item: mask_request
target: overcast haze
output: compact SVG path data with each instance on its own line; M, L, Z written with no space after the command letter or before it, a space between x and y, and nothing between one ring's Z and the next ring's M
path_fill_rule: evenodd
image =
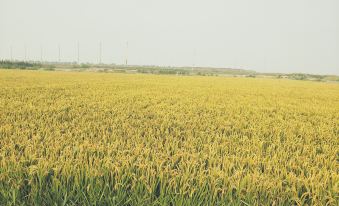
M40 60L40 53L43 48L43 61L58 61L58 44L61 49L61 61L77 61L77 41L80 46L80 62L90 62L97 63L99 59L99 42L102 42L102 62L122 64L127 56L129 64L151 65L188 66L205 66L252 69L261 72L298 72L322 74L339 74L339 0L333 0L182 0L99 0L93 1L77 0L0 0L0 59L10 59L12 46L12 58L24 60L26 47L27 60ZM126 45L128 40L129 46L126 52Z

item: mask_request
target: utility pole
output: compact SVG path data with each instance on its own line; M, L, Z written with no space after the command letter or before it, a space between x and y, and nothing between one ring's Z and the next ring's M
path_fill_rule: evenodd
M24 48L24 61L27 62L27 47L25 43Z
M128 40L126 43L126 57L125 64L128 65Z
M40 60L42 64L43 61L43 48L41 44L40 51Z
M102 42L100 42L99 45L99 64L102 64Z
M196 65L196 49L194 49L193 56L193 65L192 70L193 72L195 65L196 67L195 63Z
M13 46L11 44L10 49L10 57L12 63L13 60Z
M60 55L60 49L61 51L60 46L60 44L58 44L58 62L60 63L61 60Z
M78 41L77 46L77 63L80 64L80 46Z

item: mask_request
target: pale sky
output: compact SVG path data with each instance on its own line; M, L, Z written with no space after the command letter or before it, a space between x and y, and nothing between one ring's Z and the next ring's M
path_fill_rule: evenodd
M334 0L109 0L0 0L0 59L11 59L11 49L13 59L25 60L25 47L27 60L41 60L41 47L44 61L58 61L59 46L61 61L77 61L77 41L80 48L80 62L90 62L97 63L99 59L99 42L102 42L102 62L122 64L127 56L129 64L177 66L204 66L251 69L261 72L299 72L319 74L339 74L339 0ZM125 48L128 41L128 49Z

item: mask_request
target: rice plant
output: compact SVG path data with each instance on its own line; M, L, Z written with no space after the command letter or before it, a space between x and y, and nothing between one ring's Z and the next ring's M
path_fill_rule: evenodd
M339 84L276 79L172 76L132 74L118 74L0 70L0 205L190 205L339 205Z

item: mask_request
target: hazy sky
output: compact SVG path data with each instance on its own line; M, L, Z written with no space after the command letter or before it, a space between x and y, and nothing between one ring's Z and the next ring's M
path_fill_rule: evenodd
M42 47L43 60L52 61L58 61L58 45L60 45L61 61L77 61L77 42L80 43L80 62L99 62L99 42L102 42L102 62L107 63L115 63L122 64L128 56L128 64L186 66L205 66L243 68L264 72L301 72L327 74L339 74L339 0L334 0L151 0L0 0L0 59L11 59L11 47L13 59L25 59L25 47L28 60L40 60ZM127 40L129 45L127 51L126 46Z

